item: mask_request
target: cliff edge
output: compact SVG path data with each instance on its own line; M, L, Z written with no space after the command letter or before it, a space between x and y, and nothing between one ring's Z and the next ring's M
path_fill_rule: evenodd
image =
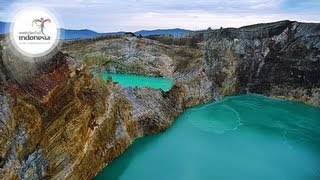
M107 164L122 153L136 138L164 131L185 108L210 101L220 99L225 96L250 92L291 99L318 106L320 105L320 25L285 21L273 23L249 26L237 29L233 28L195 32L194 36L203 37L196 46L163 44L154 40L142 39L137 43L138 39L118 39L116 43L121 49L115 53L103 49L104 44L109 47L113 44L104 39L91 42L85 46L98 47L85 51L78 50L71 53L72 57L67 54L71 46L79 47L77 43L72 43L66 46L63 53L58 51L48 62L31 58L33 62L16 59L6 48L6 39L1 40L0 55L0 179L91 179ZM110 81L105 82L98 76L93 76L90 72L93 68L81 60L88 52L100 56L107 56L106 68L125 72L133 70L123 65L130 62L132 67L137 66L141 67L139 74L159 75L160 66L165 66L165 71L160 75L175 78L175 83L169 92L147 88L125 88L118 84ZM155 50L148 57L146 54L151 47ZM148 65L142 58L152 57ZM185 54L191 51L196 54ZM116 68L111 64L117 64Z

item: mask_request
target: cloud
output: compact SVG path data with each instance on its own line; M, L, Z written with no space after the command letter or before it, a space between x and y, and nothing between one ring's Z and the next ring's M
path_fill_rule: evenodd
M156 1L156 4L154 1L148 0L141 0L143 1L139 1L143 6L150 7L159 7L166 10L194 10L198 9L213 10L247 10L266 9L273 8L277 8L280 4L282 0L227 0L229 1L223 0L206 0L188 1L188 2L181 0Z
M204 29L210 27L214 28L227 27L239 27L244 26L250 24L270 22L284 20L294 20L308 22L315 22L318 20L318 16L309 16L307 17L303 15L283 14L279 13L271 14L258 14L244 13L240 14L220 13L210 13L202 12L200 13L174 13L162 14L156 13L142 14L138 14L128 19L122 24L128 28L128 29L135 30L142 26L145 29L163 28L178 27L195 30ZM130 23L132 22L137 22L134 24Z
M313 22L319 22L320 8L320 2L317 0L306 0L302 1L298 0L195 0L191 1L179 0L120 0L116 1L112 0L57 0L53 1L45 0L20 0L10 3L0 1L0 5L6 5L11 8L32 5L43 6L54 10L60 17L63 21L63 26L67 28L74 28L76 29L87 28L102 32L117 31L121 30L132 31L143 29L168 28L173 28L177 27L191 29L205 29L209 27L217 28L221 26L226 27L237 27L254 23L264 22L268 22L286 19ZM0 14L6 12L10 12L10 8L0 9Z

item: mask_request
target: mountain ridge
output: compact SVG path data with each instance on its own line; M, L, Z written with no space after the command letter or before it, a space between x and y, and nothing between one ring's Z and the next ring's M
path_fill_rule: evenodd
M100 36L109 35L122 35L126 33L125 31L109 32L103 33L97 32L93 30L87 29L72 29L60 28L61 37L60 39L66 40L79 39L92 38ZM141 30L133 32L136 35L146 36L153 35L170 35L177 36L187 32L191 32L191 30L189 30L178 28L174 28L172 29L165 29L145 30ZM8 28L10 23L6 22L0 21L0 34L5 34L9 32L9 28Z

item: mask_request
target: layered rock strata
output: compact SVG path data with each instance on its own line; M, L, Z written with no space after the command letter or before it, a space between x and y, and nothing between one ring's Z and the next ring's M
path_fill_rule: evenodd
M117 39L115 45L121 49L115 55L95 44L104 43L108 47L115 44L109 40L95 41L87 46L92 53L110 57L107 62L125 63L138 61L151 63L150 68L145 64L135 67L145 69L138 72L153 75L160 75L155 69L165 66L166 71L160 76L175 77L175 83L169 92L147 88L124 88L120 85L109 81L105 82L98 76L94 76L87 69L97 70L97 68L78 60L88 56L87 52L66 46L64 52L74 50L69 52L72 56L59 52L48 61L39 59L18 60L7 49L4 39L0 47L0 179L91 179L107 164L122 153L136 138L164 131L185 108L221 98L225 96L250 92L291 99L318 106L320 105L319 93L320 83L320 24L312 24L284 21L275 23L257 25L235 29L220 29L196 33L205 39L195 47L184 46L172 47L147 39L140 39L139 45L127 42L139 40ZM161 57L160 65L143 60L142 56L148 53L151 47L166 47L150 54L145 58ZM108 68L113 68L109 64L102 63ZM120 67L116 67L117 72L122 72ZM67 46L79 46L71 43ZM122 71L128 73L130 68ZM162 52L166 54L154 54Z

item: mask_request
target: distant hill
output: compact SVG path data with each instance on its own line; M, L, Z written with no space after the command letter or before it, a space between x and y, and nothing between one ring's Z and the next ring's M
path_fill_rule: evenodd
M9 32L9 29L10 23L5 22L1 22L0 20L0 34L4 34Z
M60 29L61 37L60 35L61 39L74 39L91 38L96 37L101 35L101 34L91 30L86 29L78 30L64 29Z
M61 39L68 40L75 39L79 39L92 38L105 35L121 35L125 33L126 32L116 32L104 33L100 33L87 29L77 30L67 29L63 29L62 27L61 32Z
M177 28L173 29L165 29L149 30L143 30L135 32L134 31L135 35L139 35L141 34L142 36L157 35L175 35L173 36L181 35L185 33L190 32L190 30L181 29Z
M100 33L90 30L87 29L79 30L61 29L61 34L63 34L62 39L76 39L91 38L106 35L122 35L126 32L116 32L104 33ZM155 35L173 35L175 36L183 34L187 32L190 32L190 30L188 30L176 28L177 29L167 29L147 30L143 30L134 32L134 33L136 36L140 35L144 36Z
M80 39L91 38L106 35L121 35L125 33L126 32L117 32L103 33L99 33L92 30L86 29L77 30L71 29L66 29L62 28L61 31L61 39L67 40L76 39ZM136 35L148 36L151 35L173 35L175 36L180 35L187 32L191 32L188 30L176 28L177 29L167 29L147 30L143 30L135 32L133 33ZM9 28L10 23L0 21L0 34L4 34L9 32Z

